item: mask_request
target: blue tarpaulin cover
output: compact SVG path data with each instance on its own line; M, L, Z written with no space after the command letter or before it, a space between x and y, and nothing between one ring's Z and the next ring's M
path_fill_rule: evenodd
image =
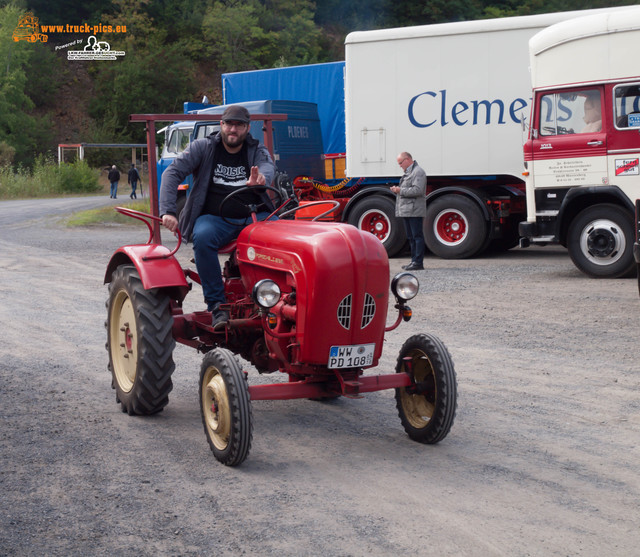
M223 104L231 104L262 99L303 101L317 104L320 120L325 153L342 153L346 152L345 127L344 76L344 62L327 63L222 74Z

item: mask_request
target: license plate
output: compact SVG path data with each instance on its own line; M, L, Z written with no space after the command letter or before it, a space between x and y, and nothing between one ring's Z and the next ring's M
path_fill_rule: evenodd
M328 368L335 369L343 368L362 367L367 366L372 364L374 355L375 343L370 344L333 346L330 349L330 354L328 362Z

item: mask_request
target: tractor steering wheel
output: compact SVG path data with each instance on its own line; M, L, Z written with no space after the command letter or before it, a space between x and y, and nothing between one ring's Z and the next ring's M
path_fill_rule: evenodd
M224 206L236 196L247 191L254 191L258 190L259 192L268 191L272 191L276 193L278 197L278 204L281 204L283 200L281 192L278 189L271 186L263 185L255 185L251 186L245 186L239 187L225 197L220 204L219 209L220 216L225 223L233 225L237 223L232 222L226 217L224 215ZM264 201L257 204L247 204L236 199L236 203L242 204L249 210L252 215L258 212L258 208L263 207L268 208L267 204ZM251 217L245 217L245 220L249 218Z

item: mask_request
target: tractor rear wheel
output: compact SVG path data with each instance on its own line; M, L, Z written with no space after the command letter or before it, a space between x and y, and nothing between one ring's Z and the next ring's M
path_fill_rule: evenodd
M217 460L228 466L240 465L248 456L252 439L252 413L246 377L233 353L226 349L216 348L205 355L201 368L200 381L200 403L202 420L209 445Z
M454 421L457 402L457 390L455 370L450 354L444 344L435 336L420 333L409 338L401 348L396 367L396 373L411 372L414 380L414 386L396 388L396 404L403 427L411 439L426 444L435 444L446 437Z
M116 400L129 415L153 414L163 409L168 404L168 395L172 388L171 376L175 368L172 354L175 344L172 334L172 321L169 297L156 289L145 290L135 267L131 265L121 265L113 272L107 303L107 341L106 346L109 356L109 369L112 374L112 386L116 391Z

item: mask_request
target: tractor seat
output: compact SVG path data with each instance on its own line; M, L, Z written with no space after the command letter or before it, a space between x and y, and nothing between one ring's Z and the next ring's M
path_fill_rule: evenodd
M220 254L227 254L233 252L236 248L237 244L237 240L235 239L229 243L218 250L219 255Z

